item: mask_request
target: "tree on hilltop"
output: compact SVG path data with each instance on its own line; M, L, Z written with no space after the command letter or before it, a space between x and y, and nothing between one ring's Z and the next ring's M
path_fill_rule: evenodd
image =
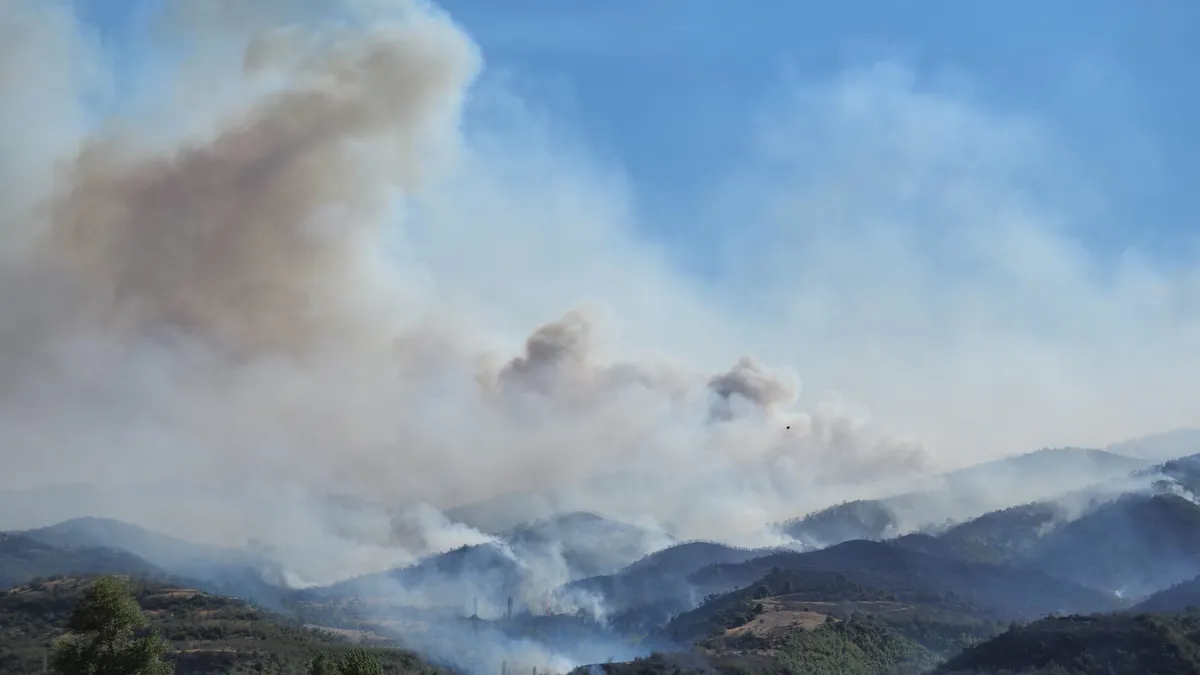
M174 666L162 658L169 645L157 634L146 631L148 622L129 585L121 579L112 576L99 579L91 586L73 610L67 625L69 633L54 644L52 670L61 675L172 675Z

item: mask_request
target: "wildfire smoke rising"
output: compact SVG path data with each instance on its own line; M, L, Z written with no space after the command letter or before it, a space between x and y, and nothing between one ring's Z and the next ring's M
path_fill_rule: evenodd
M670 523L685 537L752 538L766 522L922 472L932 459L922 446L890 436L834 399L799 410L800 385L792 373L763 364L795 353L791 340L814 341L799 318L838 283L789 295L785 322L766 321L674 273L659 251L634 241L621 192L589 170L556 158L535 132L470 133L461 118L484 64L471 39L443 13L417 2L262 3L174 2L155 28L171 76L148 95L97 122L93 102L113 92L102 53L64 5L10 1L0 12L0 227L0 421L7 487L76 480L111 486L189 483L221 488L214 499L132 490L107 506L113 515L211 540L282 539L315 579L336 578L420 554L397 544L389 522L357 528L352 546L321 546L350 536L325 524L311 495L346 492L387 503L428 503L444 508L514 491L572 484L567 506ZM992 451L1024 438L1002 420L987 431L933 434L942 419L996 419L948 394L994 376L961 355L974 346L1013 366L1050 363L1055 353L1014 338L996 348L982 333L963 336L945 369L930 365L944 338L903 364L878 369L878 350L856 338L811 364L823 374L844 366L849 384L872 383L903 431L925 431L943 453L986 438ZM844 336L871 334L873 316L896 321L896 337L921 345L928 307L895 300L864 311L868 281L901 293L909 266L917 264L859 230L872 243L860 257L871 270L897 270L897 280L873 272L846 287ZM1046 377L1048 397L1105 382L1070 360ZM768 302L784 293L777 260L760 250L754 280ZM1033 418L1040 400L1017 401L1031 434L1045 432L1054 417ZM884 69L880 96L908 101L906 90ZM832 256L844 241L822 234L811 239L811 251ZM464 530L437 545L480 539ZM593 476L615 473L626 479L590 484ZM810 279L831 271L808 259ZM1169 405L1150 421L1177 420ZM922 385L915 363L938 385ZM1027 243L1046 244L1023 228Z
M268 492L343 491L390 502L430 502L443 507L504 492L547 486L619 468L677 482L637 501L640 512L687 528L686 493L718 479L729 499L745 499L781 466L806 483L919 467L920 452L880 440L863 446L851 422L834 416L790 413L796 382L746 357L726 373L710 377L672 364L621 360L603 354L588 309L566 307L563 318L537 328L516 357L502 357L503 330L472 314L472 306L419 281L419 266L389 257L389 240L411 225L399 209L453 171L458 112L480 64L474 46L449 19L422 5L402 5L385 11L357 6L354 24L271 27L246 39L242 70L220 76L247 80L236 104L214 105L214 118L166 141L139 139L120 118L84 131L44 170L37 201L8 200L3 215L7 238L3 292L4 348L1 352L7 461L22 481L88 479L130 482L185 479ZM55 11L19 3L5 10L15 22L37 22L66 41L86 42ZM45 68L74 54L30 41L24 58ZM586 495L579 504L612 512L628 495ZM275 518L255 499L245 505L268 522ZM770 514L757 508L758 523L738 523L756 531ZM24 161L39 165L52 159L31 153ZM54 105L76 105L69 93Z

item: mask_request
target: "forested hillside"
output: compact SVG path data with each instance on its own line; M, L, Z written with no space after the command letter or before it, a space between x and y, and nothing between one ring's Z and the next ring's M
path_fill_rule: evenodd
M170 647L165 656L180 675L238 672L296 674L307 673L309 661L320 652L338 656L355 646L347 639L326 631L306 627L275 614L251 606L242 601L157 582L138 582L133 585L134 595L149 620L149 625L166 639ZM85 577L59 577L41 580L0 592L0 675L22 675L39 672L50 657L52 641L64 634L70 614L94 579ZM383 664L387 673L414 675L438 675L447 672L430 665L409 651L376 647L370 651Z

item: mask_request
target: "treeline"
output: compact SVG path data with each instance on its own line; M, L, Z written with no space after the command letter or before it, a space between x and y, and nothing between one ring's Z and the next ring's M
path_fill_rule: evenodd
M198 675L202 673L268 673L282 675L356 675L360 673L407 675L445 675L449 672L422 661L416 654L400 649L360 647L323 631L312 629L233 599L153 582L132 583L116 576L91 580L66 577L42 580L0 593L0 675L52 672L64 675Z

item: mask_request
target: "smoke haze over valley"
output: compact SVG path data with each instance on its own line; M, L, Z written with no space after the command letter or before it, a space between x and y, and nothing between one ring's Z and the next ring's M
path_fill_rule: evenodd
M418 0L181 0L159 7L137 30L147 66L131 71L68 1L10 0L0 7L0 525L48 546L120 547L162 571L212 583L265 603L301 588L317 606L361 594L388 599L372 618L403 608L496 620L514 596L522 613L576 615L606 626L666 621L715 595L747 586L771 569L750 565L758 555L797 556L850 540L946 535L947 546L1008 546L1021 535L948 529L1007 507L1050 504L1061 538L986 559L1021 568L1002 574L973 559L953 572L1095 612L1117 591L1145 597L1199 574L1186 539L1128 588L1116 586L1141 559L1079 573L1071 553L1132 512L1161 516L1163 531L1187 527L1199 484L1191 464L1163 464L1200 451L1200 276L1189 238L1184 262L1163 263L1153 251L1093 244L1112 212L1050 117L993 104L963 78L942 78L897 60L869 60L824 78L787 77L737 134L745 140L714 182L668 216L709 234L713 269L697 272L673 240L647 224L649 192L564 120L553 118L452 13ZM546 657L559 670L607 657L610 644L579 639L579 652ZM519 650L491 627L466 670ZM697 539L706 543L662 568L647 556ZM424 648L449 659L462 637L452 631ZM871 569L854 582L896 591L886 570ZM68 531L33 530L82 516L100 517ZM843 564L834 556L780 562L783 566ZM895 549L918 567L930 550ZM652 611L628 600L656 592Z

